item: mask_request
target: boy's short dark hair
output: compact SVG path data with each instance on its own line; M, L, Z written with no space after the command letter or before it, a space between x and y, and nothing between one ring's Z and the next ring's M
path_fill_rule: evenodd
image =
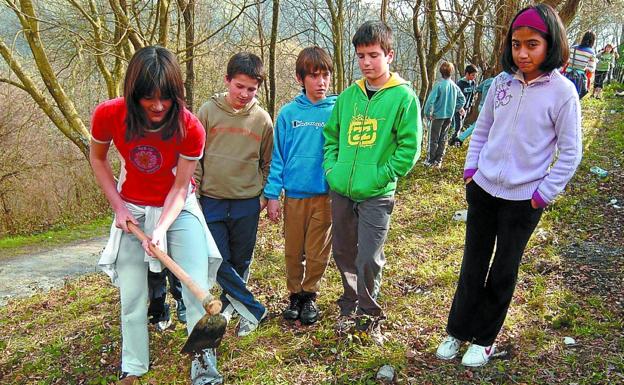
M477 67L475 65L471 64L470 64L466 66L465 69L464 73L466 74L470 74L477 73L478 71Z
M352 44L356 50L359 46L368 46L378 44L387 56L392 49L393 41L393 34L391 28L385 23L381 21L367 21L359 27L353 37Z
M443 78L446 79L450 78L454 71L454 65L448 61L444 61L440 66L439 70Z
M266 77L262 60L255 54L247 52L239 52L231 57L228 62L226 76L229 81L236 75L241 74L246 75L257 80L260 86Z
M303 81L306 75L312 74L318 71L325 71L331 73L333 72L333 66L332 59L326 51L317 46L311 46L303 49L299 54L296 61L296 75Z
M531 7L524 8L518 12L511 22L504 43L503 53L501 57L501 63L504 71L511 74L515 73L518 70L514 63L512 53L512 37L513 31L512 26L517 17L527 9L534 8L538 13L547 26L549 33L545 34L536 30L546 41L548 46L546 57L540 66L540 71L549 72L564 65L568 62L569 54L569 46L567 40L566 31L560 18L556 11L549 5L541 3Z

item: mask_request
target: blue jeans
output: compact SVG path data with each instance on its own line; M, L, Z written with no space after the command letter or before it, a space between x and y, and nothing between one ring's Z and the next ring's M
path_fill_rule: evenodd
M224 309L233 302L234 307L240 315L251 321L260 321L266 309L254 296L247 287L247 281L255 247L259 218L259 211L255 211L251 214L236 218L230 216L213 220L210 210L212 205L211 198L201 197L200 202L204 215L207 219L207 225L223 258L217 274L217 281L223 290L221 297Z

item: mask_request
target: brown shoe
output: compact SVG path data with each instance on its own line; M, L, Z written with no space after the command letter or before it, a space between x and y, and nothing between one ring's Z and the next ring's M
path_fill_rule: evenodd
M138 385L140 384L139 377L135 375L128 375L127 373L123 373L120 378L116 385Z

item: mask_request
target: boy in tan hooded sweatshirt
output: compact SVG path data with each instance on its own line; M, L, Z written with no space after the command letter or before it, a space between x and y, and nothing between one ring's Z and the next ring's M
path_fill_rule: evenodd
M256 55L244 52L236 54L229 60L225 80L228 91L214 96L199 109L198 116L207 133L203 158L199 162L195 176L199 186L198 192L201 206L209 228L223 258L216 278L222 289L223 314L228 320L236 311L241 317L238 335L243 336L252 332L267 314L267 310L246 287L254 249L260 213L266 205L266 201L261 194L268 176L272 153L273 139L272 123L269 114L259 106L255 96L265 76L262 62Z

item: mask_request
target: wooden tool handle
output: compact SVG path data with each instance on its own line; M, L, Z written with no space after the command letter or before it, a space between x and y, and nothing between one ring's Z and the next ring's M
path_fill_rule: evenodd
M183 284L187 286L194 296L200 300L208 312L207 304L205 303L207 299L212 299L212 296L196 284L193 280L178 264L165 253L151 243L151 239L145 235L143 231L136 225L128 220L127 225L129 230L141 241L147 240L148 242L149 248L153 255L175 275ZM218 311L220 311L220 306Z

